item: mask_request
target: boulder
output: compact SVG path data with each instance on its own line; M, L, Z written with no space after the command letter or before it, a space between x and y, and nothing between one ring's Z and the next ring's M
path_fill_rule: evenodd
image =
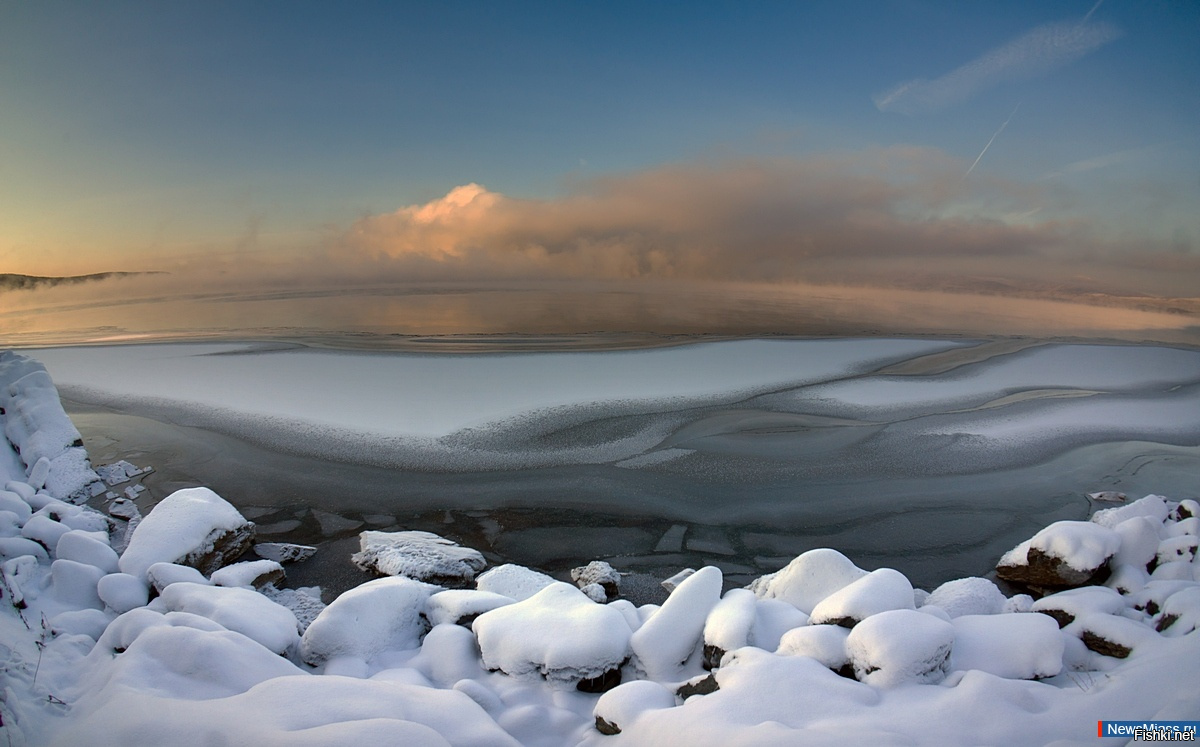
M1112 529L1097 522L1060 521L1052 524L1004 555L996 567L997 576L1002 579L1037 589L1055 589L1072 588L1103 580L1108 571L1108 561L1120 548L1120 535ZM1132 504L1116 511L1123 511L1136 505Z
M206 576L239 557L249 549L254 539L255 525L247 520L230 504L208 488L199 487L176 491L155 506L136 527L119 561L120 571L143 578L151 565L160 562L174 563L194 567Z
M914 590L907 578L897 570L882 568L871 572L831 594L814 607L809 620L809 624L836 624L843 627L852 628L865 619L875 614L889 610L914 609Z
M935 684L943 679L950 666L950 656L955 636L955 626L936 617L908 609L897 609L879 613L863 620L852 629L846 640L846 650L858 680L877 687L890 687L907 683L924 683Z
M592 585L599 585L603 590L605 599L597 600L602 602L615 600L619 595L621 574L605 561L593 561L585 566L575 568L571 570L571 578L581 590Z
M430 626L425 614L428 597L439 588L404 577L389 577L370 581L343 593L321 611L308 627L301 640L301 654L304 661L313 665L322 664L333 658L350 657L366 662L383 652L416 649Z
M599 698L593 711L596 727L601 734L612 735L620 733L623 726L627 728L636 717L646 711L673 707L677 704L675 694L660 684L649 680L636 680L611 689Z
M780 571L760 577L750 584L749 589L762 599L781 599L807 614L811 613L822 600L853 582L868 574L858 567L841 553L832 549L820 548L805 552L794 559Z

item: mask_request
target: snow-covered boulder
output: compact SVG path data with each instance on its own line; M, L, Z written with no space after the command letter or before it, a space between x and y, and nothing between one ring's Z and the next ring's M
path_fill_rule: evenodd
M485 591L465 589L456 589L438 592L429 597L427 608L427 617L433 626L448 623L469 626L479 615L494 609L514 603L513 599L503 595Z
M809 625L809 616L792 605L779 599L758 599L756 605L756 617L750 638L754 646L770 651L777 647L782 637L788 631L800 626Z
M1162 604L1161 616L1157 625L1157 630L1169 637L1173 637L1185 635L1200 627L1200 585L1193 585L1181 589L1168 596Z
M161 594L164 589L175 583L187 583L208 584L212 582L194 567L172 563L160 562L152 565L147 569L144 578L157 594Z
M848 674L846 670L849 660L846 644L850 631L840 626L826 625L810 625L795 628L784 634L775 653L783 655L805 656L815 659L823 665L836 672Z
M4 414L4 435L17 450L35 489L44 489L58 499L81 502L92 495L89 486L99 482L99 477L91 468L80 434L63 410L57 390L42 364L30 358L10 352L0 352L0 409Z
M1037 588L1071 588L1089 583L1106 567L1109 560L1119 549L1121 540L1117 532L1097 522L1061 521L1052 524L1004 555L996 567L997 575L1005 580ZM1113 511L1124 511L1138 505L1132 504Z
M1169 510L1165 500L1160 496L1151 494L1127 505L1095 512L1091 517L1090 521L1106 528L1115 528L1121 523L1131 518L1142 516L1150 518L1159 525L1168 518Z
M104 605L97 592L98 583L106 573L92 565L65 559L57 559L51 564L50 583L49 590L52 596L65 606L76 608L89 608L102 609Z
M417 531L384 532L376 531L360 532L360 551L350 558L360 569L386 576L404 576L417 580L443 584L470 582L487 564L481 553L471 548L463 547L452 541L430 532Z
M199 487L176 491L155 506L138 525L120 559L120 571L143 577L150 566L159 562L177 563L194 567L207 575L240 556L251 546L254 536L254 524L248 521L230 504L208 488Z
M725 594L709 613L704 625L703 634L703 652L705 668L711 669L720 665L721 659L726 652L750 644L757 615L757 597L747 589L732 589Z
M253 546L254 553L263 559L283 563L300 562L310 558L316 553L317 547L288 543L258 543Z
M1158 565L1176 562L1190 563L1196 556L1197 552L1198 540L1197 536L1184 534L1167 538L1159 543L1155 559Z
M118 569L118 556L108 543L106 535L78 530L71 530L60 536L55 548L56 558L73 560L94 566L107 573L115 573Z
M524 601L557 581L546 574L513 564L504 564L492 568L476 578L476 586L478 590L502 595L517 601Z
M1120 538L1120 547L1111 560L1111 564L1115 569L1126 565L1144 570L1148 569L1155 558L1161 538L1162 522L1148 516L1134 516L1119 523L1114 528Z
M808 551L795 558L781 570L756 579L748 588L761 599L782 599L808 615L825 598L867 574L865 570L858 568L844 554L832 549L821 548Z
M951 618L967 615L990 615L1002 612L1006 602L1006 598L996 585L988 579L977 577L969 577L949 581L939 586L926 598L924 604L938 607L946 611Z
M810 616L809 624L835 624L850 628L869 617L886 610L914 609L914 590L907 578L898 571L888 568L882 568L871 572L831 594L814 607Z
M290 610L249 589L204 585L184 582L173 584L164 589L156 603L169 611L185 612L208 618L226 629L245 635L277 654L283 654L299 640L296 618Z
M108 608L119 614L146 605L149 598L149 587L145 580L128 574L120 573L112 573L102 577L97 583L97 594Z
M237 562L224 567L212 573L210 580L214 585L229 587L249 587L260 589L268 585L281 586L285 578L285 571L280 563L272 560L263 560Z
M483 674L480 664L479 651L474 637L469 629L455 624L436 624L423 639L419 653L407 664L428 678L436 687L447 688L464 679L474 679Z
M612 735L620 733L623 727L627 727L644 711L675 707L676 703L675 694L660 684L649 680L636 680L621 685L605 693L599 698L593 711L596 728L601 734Z
M421 638L430 628L425 613L428 597L439 587L398 576L373 580L343 593L325 608L307 628L301 642L301 656L308 664L319 665L337 657L352 657L366 662L383 652L414 649L419 646Z
M630 643L638 667L651 679L665 682L682 679L684 667L699 650L707 617L720 600L723 578L720 570L712 565L699 570L680 584L658 611L633 634Z
M907 683L936 683L942 680L949 669L949 661L955 635L953 625L935 617L909 609L895 609L878 613L863 620L851 630L846 641L847 653L856 676L860 681L878 687L890 687Z
M1126 608L1126 600L1115 590L1102 586L1089 586L1066 590L1042 598L1033 603L1032 610L1048 616L1057 621L1060 627L1065 627L1078 618L1093 613L1115 614Z
M605 602L614 600L619 596L620 588L621 574L605 561L593 561L584 566L571 569L571 578L582 591L590 586L597 585L603 590L603 598L595 601Z
M1082 618L1072 626L1087 648L1102 655L1117 658L1127 658L1138 645L1158 637L1157 633L1148 625L1123 616L1099 613L1093 613Z
M951 620L954 629L954 642L950 666L956 670L978 670L1009 679L1032 679L1054 676L1061 671L1063 664L1064 637L1054 620L1044 615L1024 613L960 615Z
M483 613L471 624L480 648L484 667L518 677L540 677L560 686L568 685L596 691L613 687L620 682L619 668L629 656L631 631L622 614L609 606L596 604L574 586L556 581L525 600Z

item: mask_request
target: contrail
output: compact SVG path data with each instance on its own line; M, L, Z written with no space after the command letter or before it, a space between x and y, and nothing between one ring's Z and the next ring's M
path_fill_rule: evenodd
M963 179L967 177L979 162L995 140L1007 126L1020 107L1020 103L1018 103L1014 110L993 135L972 164L964 174Z
M1086 23L1100 6L1104 0L1098 0L1095 3L1083 19L1081 23L1082 24Z

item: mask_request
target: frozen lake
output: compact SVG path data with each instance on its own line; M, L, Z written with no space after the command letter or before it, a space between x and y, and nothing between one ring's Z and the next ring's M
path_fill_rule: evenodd
M1087 517L1087 491L1110 490L1194 498L1200 466L1200 351L1157 346L895 339L743 340L630 351L458 354L368 353L243 343L181 344L33 350L53 376L96 464L122 458L157 469L144 479L143 511L176 488L206 484L239 507L272 539L323 544L316 559L289 572L296 583L320 583L333 592L362 580L347 560L361 529L425 529L460 540L490 556L559 573L591 559L607 559L620 569L665 576L685 566L718 565L731 583L743 583L814 547L835 546L865 568L893 566L927 589L953 577L986 574L1003 552L1052 521Z

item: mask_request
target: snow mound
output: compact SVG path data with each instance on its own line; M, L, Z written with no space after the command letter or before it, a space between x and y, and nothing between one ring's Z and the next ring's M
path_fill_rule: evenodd
M1094 513L1090 520L1094 523L1109 528L1114 528L1121 523L1129 519L1142 516L1147 517L1160 524L1167 519L1169 510L1163 497L1151 494L1124 506L1101 510Z
M1126 600L1116 591L1107 587L1090 586L1058 592L1033 602L1032 610L1054 618L1061 628L1070 624L1077 618L1094 613L1115 614L1126 608Z
M621 685L603 694L597 702L593 711L597 728L604 734L617 734L624 728L629 727L639 715L646 711L675 707L676 701L675 694L657 682L646 680L636 680Z
M846 642L850 631L840 626L826 625L811 625L794 628L783 635L775 653L783 655L805 656L816 660L829 669L837 671L849 664Z
M668 681L684 679L683 669L699 650L707 617L720 600L723 577L719 568L707 566L685 579L671 594L661 608L632 635L630 645L639 668L644 671L649 679Z
M476 589L502 595L517 601L522 601L536 594L551 584L558 583L555 579L543 573L513 564L504 564L490 569L476 578Z
M215 585L228 587L247 587L260 588L269 584L280 586L285 577L284 569L280 563L271 560L261 559L262 560L237 562L213 572L210 577L210 581Z
M427 616L432 626L447 623L469 625L479 615L494 609L514 603L512 598L499 594L477 590L447 590L436 593L429 597Z
M923 605L931 605L944 609L951 618L967 615L990 615L1002 612L1007 601L1006 597L992 581L977 576L948 581L936 588L925 601Z
M254 535L254 525L246 520L233 506L208 488L199 487L176 491L155 506L138 525L120 559L120 571L143 577L151 565L160 562L177 563L195 567L207 575L249 549Z
M1120 548L1120 537L1112 530L1094 522L1060 521L1054 523L1037 533L1031 540L1030 551L1039 550L1049 557L1061 559L1067 566L1078 571L1090 571L1098 568Z
M712 668L719 666L721 657L724 653L753 643L754 626L757 619L757 597L748 589L732 589L725 594L708 615L704 625L703 634L705 667Z
M955 637L954 626L935 617L909 609L894 609L878 613L865 619L852 629L846 640L846 649L857 678L861 681L877 687L886 688L908 683L936 683L942 681L950 666L950 656Z
M959 615L952 620L955 634L950 666L957 670L978 670L1009 679L1029 679L1049 677L1059 674L1063 666L1064 638L1054 620L1045 615L1025 613Z
M421 637L430 629L424 613L428 598L438 587L400 576L373 580L341 594L318 615L307 628L301 640L301 655L305 662L316 666L336 657L353 657L366 662L384 652L418 648Z
M352 556L351 561L364 570L387 576L405 576L416 580L441 583L454 582L470 582L487 564L481 553L473 549L464 547L433 533L421 531L382 532L378 531L365 531L360 534L360 551Z
M904 575L894 569L882 568L871 572L835 592L824 599L813 609L809 619L809 624L837 624L846 627L853 627L868 617L888 610L911 609L915 608L913 587Z
M483 613L471 625L478 641L484 667L518 677L541 677L555 684L576 686L582 681L596 679L618 668L629 656L631 631L622 614L614 608L594 603L569 583L556 582L524 600Z
M756 579L748 588L761 599L782 599L808 615L825 598L867 574L841 553L832 549L821 548L808 551L795 558L781 570Z
M207 618L227 629L244 635L277 654L283 654L299 640L297 619L290 610L251 590L242 588L213 586L183 582L173 584L164 589L158 601L168 611L186 612Z

